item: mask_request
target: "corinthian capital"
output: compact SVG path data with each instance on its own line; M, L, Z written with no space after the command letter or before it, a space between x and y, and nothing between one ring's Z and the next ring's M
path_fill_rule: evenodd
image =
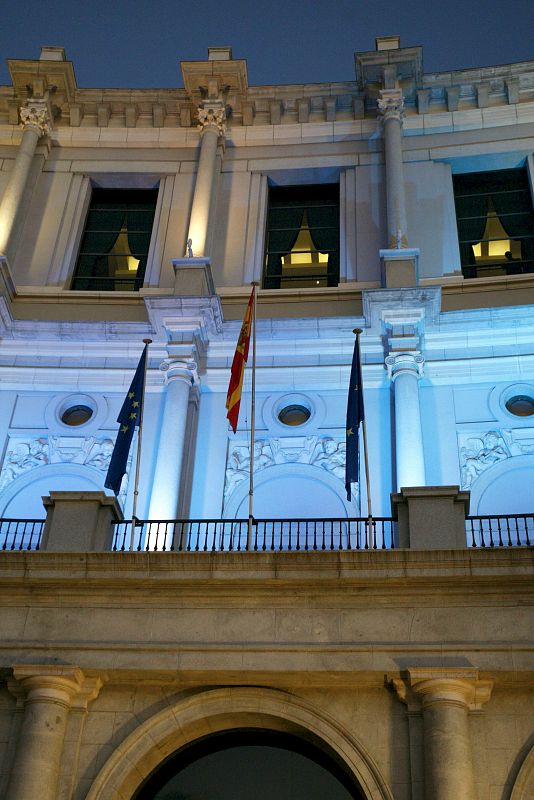
M224 136L226 132L226 114L224 106L223 104L215 106L214 105L199 107L196 115L199 122L197 127L202 133L209 128L215 128L220 136Z
M23 129L32 128L36 128L40 136L47 135L50 131L52 119L48 105L45 101L30 101L25 106L20 109L20 124Z
M379 92L379 96L377 102L378 108L383 118L384 122L390 119L395 119L402 123L404 104L402 89L384 89Z

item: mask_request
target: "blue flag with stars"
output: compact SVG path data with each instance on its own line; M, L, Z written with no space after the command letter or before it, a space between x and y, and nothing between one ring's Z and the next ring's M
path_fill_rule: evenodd
M359 427L364 418L364 405L359 341L357 336L355 343L350 378L347 408L346 427L346 470L345 483L348 501L351 501L351 483L359 483Z
M118 495L120 490L122 479L126 471L127 462L130 448L135 429L140 423L144 391L145 369L148 345L145 346L132 382L117 419L119 423L119 429L104 485Z

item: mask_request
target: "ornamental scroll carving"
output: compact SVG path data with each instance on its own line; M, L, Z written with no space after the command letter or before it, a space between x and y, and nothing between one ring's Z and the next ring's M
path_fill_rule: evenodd
M377 101L378 109L382 116L384 121L391 119L395 119L402 123L404 112L404 99L402 90L398 89L386 90L380 91Z
M64 437L51 435L39 437L10 437L0 473L0 491L4 490L8 485L20 475L35 468L52 464L64 463L81 464L95 468L103 472L107 471L114 445L113 441L108 438L98 439L94 437Z
M226 114L224 106L218 107L199 107L196 115L199 122L197 126L198 130L202 132L209 127L213 127L217 128L218 134L224 136L226 132Z
M254 459L253 472L256 473L276 465L290 463L311 465L325 470L344 482L345 474L346 443L329 437L308 436L308 437L274 438L254 441ZM249 479L250 463L250 451L248 443L234 444L228 452L225 479L224 498L225 504L240 483Z
M491 430L486 432L468 433L459 434L458 439L461 480L461 488L469 489L477 477L498 462L517 456L534 454L534 429L526 428Z
M48 107L45 103L38 103L34 102L20 108L20 124L22 128L30 127L34 127L38 129L40 136L46 135L50 133L50 115Z

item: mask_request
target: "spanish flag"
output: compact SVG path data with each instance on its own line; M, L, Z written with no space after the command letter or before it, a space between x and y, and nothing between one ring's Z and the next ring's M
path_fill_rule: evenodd
M227 418L234 433L236 432L238 421L242 390L245 365L247 361L248 357L253 311L255 285L252 290L245 314L232 364L230 379L226 402L227 414Z

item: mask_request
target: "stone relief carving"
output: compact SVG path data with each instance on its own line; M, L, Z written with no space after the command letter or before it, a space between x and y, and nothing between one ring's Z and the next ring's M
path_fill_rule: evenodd
M469 488L478 476L499 461L509 458L511 454L502 432L497 430L491 430L476 436L465 434L459 436L459 447L461 482L461 487L465 489Z
M33 102L21 108L20 113L21 127L25 128L31 126L38 129L40 136L47 135L50 131L50 115L46 104Z
M197 126L198 130L202 132L208 127L212 126L217 128L219 135L224 135L226 131L226 113L224 107L211 107L199 107L196 115L199 123Z
M114 443L110 438L99 439L92 437L64 437L51 435L33 438L27 437L10 437L0 473L0 491L4 490L12 481L20 475L36 467L60 463L68 463L83 464L97 469L103 472L107 470L113 449Z
M344 482L345 474L346 443L329 437L308 436L308 437L274 438L266 440L256 440L254 446L254 474L273 465L288 463L308 464L324 469ZM228 453L225 479L224 498L225 504L239 484L249 479L250 461L249 444L240 443L232 446Z

